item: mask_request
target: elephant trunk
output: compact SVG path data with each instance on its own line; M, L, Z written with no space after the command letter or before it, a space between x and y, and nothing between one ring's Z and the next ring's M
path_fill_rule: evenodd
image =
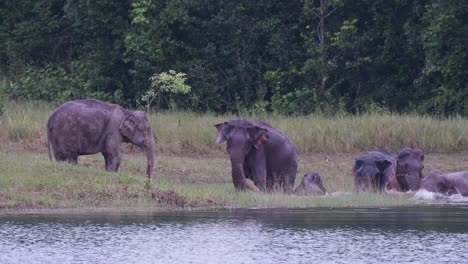
M406 178L408 185L409 190L415 191L419 189L420 185L420 182L421 174L418 170L418 172L410 172L407 176Z
M155 142L152 135L152 132L150 131L148 138L146 142L147 160L147 169L146 173L148 178L152 178L151 177L153 173L155 160Z
M240 153L236 153L234 150L231 154L232 176L234 185L236 189L241 190L245 188L254 191L260 191L258 187L253 184L252 182L247 180L245 176L243 165L245 156Z

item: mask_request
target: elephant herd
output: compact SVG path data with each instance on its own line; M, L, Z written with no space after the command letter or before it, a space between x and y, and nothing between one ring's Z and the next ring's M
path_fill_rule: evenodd
M150 124L144 112L125 109L118 105L91 99L85 99L67 102L53 111L47 123L47 136L49 155L51 159L76 163L78 156L100 153L104 156L106 171L118 171L121 160L122 142L132 143L147 151L147 165L146 174L149 179L154 171L155 145ZM325 195L326 191L319 174L315 172L307 172L298 187L293 190L297 171L297 155L293 142L284 134L264 122L237 119L216 124L217 134L216 142L220 144L226 142L226 148L230 158L233 184L237 190L270 191L280 189L287 193L293 193L297 195ZM404 147L395 157L385 150L369 151L356 158L353 172L356 191L374 191L392 194L413 193L419 189L447 195L458 194L468 197L468 171L445 173L439 170L433 170L423 178L424 156L423 150Z

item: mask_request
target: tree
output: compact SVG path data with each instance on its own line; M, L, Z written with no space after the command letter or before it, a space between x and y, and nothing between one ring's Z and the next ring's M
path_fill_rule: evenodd
M151 87L142 97L142 101L146 102L146 108L148 113L150 111L150 107L152 103L155 99L160 99L160 95L163 93L176 94L186 94L191 91L191 87L185 84L186 78L186 74L182 73L177 73L173 70L169 70L169 72L163 72L158 74L154 74L150 79L151 83Z

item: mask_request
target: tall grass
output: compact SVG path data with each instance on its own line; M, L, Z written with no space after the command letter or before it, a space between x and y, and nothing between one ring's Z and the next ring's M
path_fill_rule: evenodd
M386 149L390 151L396 151L405 146L419 147L428 152L453 152L464 151L468 149L468 118L459 116L444 118L406 114L367 114L355 116L349 115L330 117L319 115L314 115L294 117L286 116L269 115L257 116L248 114L240 117L242 118L266 121L290 137L294 142L299 153L320 152L324 153L357 152L372 149ZM200 114L188 112L164 112L160 113L151 113L149 118L152 125L154 134L158 139L157 147L159 152L179 154L204 153L218 153L223 151L224 146L215 143L216 130L213 125L236 117L229 115L217 115L212 113ZM5 114L0 117L0 142L14 142L37 143L45 147L45 127L47 119L54 107L50 104L37 102L7 102Z

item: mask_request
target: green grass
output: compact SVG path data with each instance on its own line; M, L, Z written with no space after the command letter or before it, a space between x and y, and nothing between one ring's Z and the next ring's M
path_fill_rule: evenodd
M294 117L278 116L257 116L247 115L242 118L268 121L273 126L282 131L292 139L296 146L299 153L321 152L326 153L353 153L371 149L387 149L394 152L405 146L420 147L427 153L434 152L460 152L468 149L468 118L457 116L444 119L428 116L389 114L366 114L357 116L348 115L344 116L326 117L319 115L314 115ZM151 113L149 118L152 125L154 134L158 139L157 147L159 152L170 154L196 154L219 153L224 152L224 146L215 143L216 131L213 125L235 117L230 115L200 114L185 112L164 112L162 113ZM39 149L45 146L46 132L45 128L48 116L54 108L51 104L36 102L11 102L6 103L6 113L0 117L0 144L19 144L27 149Z
M156 177L148 185L144 176L145 156L138 154L124 154L120 173L108 173L103 170L103 160L100 155L80 156L79 165L50 161L45 152L9 151L0 151L0 208L22 209L53 208L122 208L145 209L209 207L259 208L342 207L374 207L415 205L416 201L408 197L369 193L353 193L353 179L351 170L354 154L343 154L329 155L327 160L323 159L323 155L300 155L299 170L295 185L298 185L304 173L311 170L319 171L330 195L319 197L309 197L290 195L279 193L259 193L235 191L231 179L228 155L187 157L161 155L157 158ZM426 158L426 172L434 168L452 171L466 169L466 162L462 154L432 154Z

